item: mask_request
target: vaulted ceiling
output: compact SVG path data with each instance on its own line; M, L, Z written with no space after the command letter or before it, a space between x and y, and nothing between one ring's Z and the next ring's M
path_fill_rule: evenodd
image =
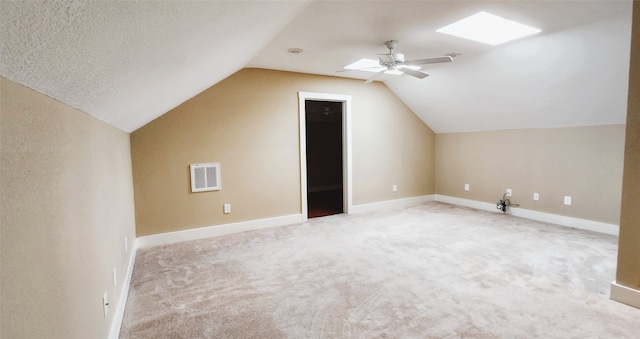
M255 67L361 79L367 79L372 73L360 71L335 72L361 58L377 58L377 54L387 52L383 42L393 39L399 41L397 50L412 60L455 52L461 54L451 63L424 66L423 70L432 75L422 80L405 75L384 75L380 79L436 132L451 132L592 125L625 123L628 77L632 0L584 1L173 1L2 1L0 5L1 75L81 110L124 131L133 131L244 67ZM541 29L540 34L501 45L491 46L438 33L436 29L482 10ZM288 48L302 48L303 54L287 53Z

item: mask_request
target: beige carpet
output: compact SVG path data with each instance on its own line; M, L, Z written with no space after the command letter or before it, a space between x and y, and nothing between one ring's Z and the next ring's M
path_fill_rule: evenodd
M640 310L608 300L609 284L615 277L617 238L609 236L531 221L497 213L490 213L434 202L412 207L387 210L365 215L338 215L315 219L303 224L263 230L141 250L137 256L120 338L494 338L638 338L640 334Z

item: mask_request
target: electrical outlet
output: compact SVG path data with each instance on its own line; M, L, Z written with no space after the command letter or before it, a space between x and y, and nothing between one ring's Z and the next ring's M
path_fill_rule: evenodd
M392 187L392 191L395 192L397 192L397 185L394 184Z
M108 293L106 292L104 292L103 299L103 310L105 319L108 315L109 307L108 297Z
M572 203L572 201L571 196L564 196L564 205L571 205Z
M116 287L117 285L117 280L116 269L114 268L112 272L113 274L113 286Z
M538 201L539 199L539 194L537 193L533 193L533 199L534 201Z
M465 184L464 186L464 190L467 191L471 190L470 189L470 185L469 184Z
M508 189L510 188L506 189L506 195L507 197L511 197L512 195L512 189Z
M224 209L223 207L224 214L230 214L231 212L231 205L230 203L226 203L225 205L224 203Z

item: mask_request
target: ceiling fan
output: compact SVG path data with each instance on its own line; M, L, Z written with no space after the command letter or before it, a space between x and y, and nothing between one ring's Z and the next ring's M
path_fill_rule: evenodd
M423 59L405 61L405 57L403 53L393 52L397 45L398 41L394 40L385 41L385 46L389 49L389 53L385 54L379 54L378 61L379 66L356 69L351 70L360 70L384 68L373 75L365 81L365 84L370 83L375 80L384 73L390 71L395 71L410 75L420 79L426 78L429 74L419 71L418 72L419 67L414 67L419 65L448 62L452 62L454 57L460 54L455 53L451 53L444 56L434 57Z

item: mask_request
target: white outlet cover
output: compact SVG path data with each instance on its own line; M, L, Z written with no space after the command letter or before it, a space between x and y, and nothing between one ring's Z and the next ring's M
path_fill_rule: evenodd
M227 203L225 203L223 209L225 214L227 214L231 213L231 204Z
M506 195L509 197L513 196L512 195L512 189L506 189Z
M564 205L571 205L572 203L572 201L571 196L564 196Z
M537 193L533 193L533 199L534 201L538 201L539 199L539 194Z
M465 184L464 186L464 190L467 191L471 190L470 189L470 185L469 184Z
M397 192L397 185L393 185L392 187L392 191L395 192Z

